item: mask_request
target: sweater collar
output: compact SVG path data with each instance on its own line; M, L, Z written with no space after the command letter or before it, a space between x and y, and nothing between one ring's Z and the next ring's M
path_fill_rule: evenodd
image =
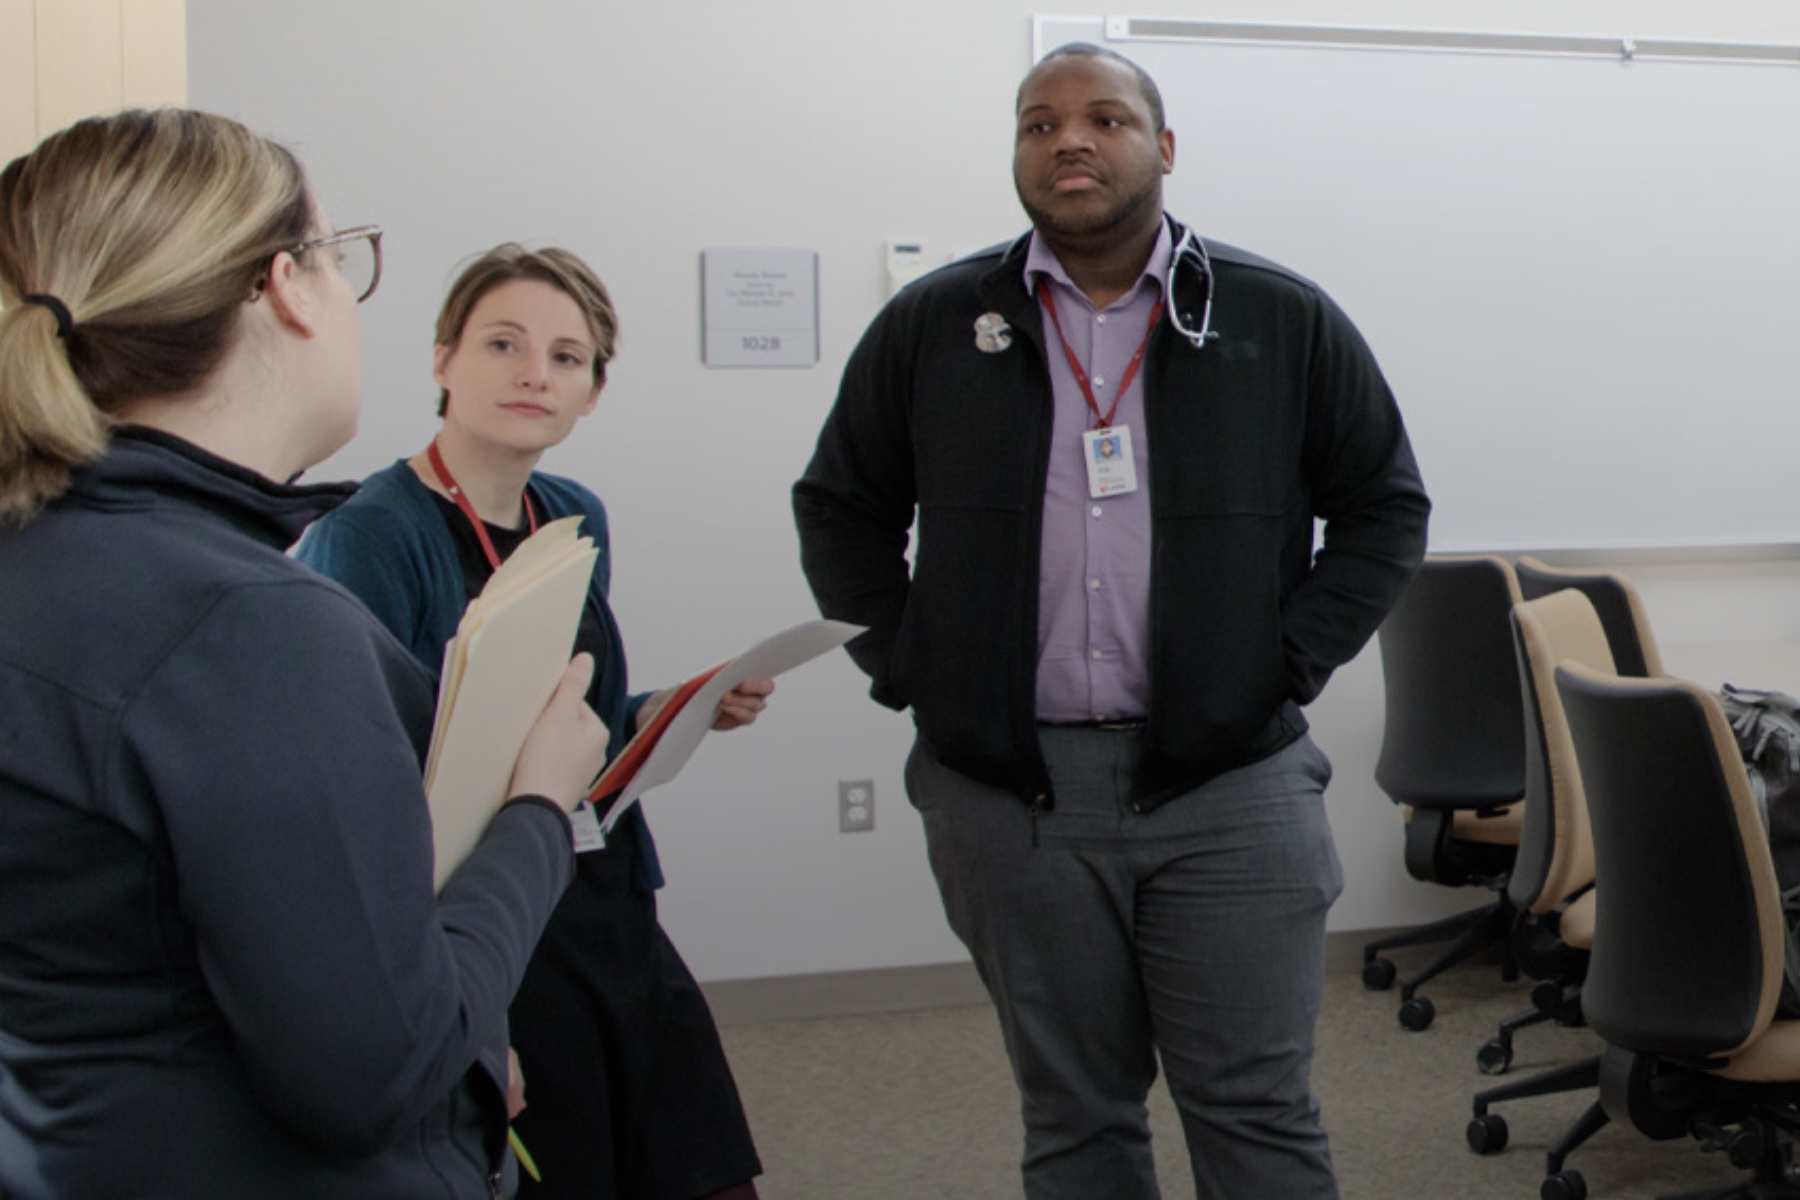
M1024 322L1024 328L1036 331L1039 327L1035 317L1036 305L1026 283L1027 264L1034 239L1034 231L1028 230L1006 246L997 263L978 280L977 288L984 302L1003 313L1016 327ZM1175 274L1174 287L1178 300L1200 285L1199 275L1190 268L1184 269L1183 259L1168 262L1167 269ZM1178 245L1186 228L1181 223L1165 213L1164 232L1172 245Z
M75 471L68 494L73 501L98 509L139 510L180 507L199 510L272 547L286 551L310 524L355 494L356 483L280 484L165 431L125 424L112 431L110 447L100 459Z

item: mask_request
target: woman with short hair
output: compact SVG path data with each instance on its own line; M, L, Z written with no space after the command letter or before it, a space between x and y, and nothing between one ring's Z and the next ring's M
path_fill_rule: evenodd
M299 558L350 587L423 663L437 667L466 605L500 563L542 522L577 514L599 550L576 644L598 664L587 700L613 732L612 754L666 700L667 692L629 695L624 647L606 597L612 569L605 508L593 493L573 480L536 470L539 462L597 404L617 342L618 321L608 292L587 264L565 249L530 250L509 242L473 259L453 282L438 319L434 363L442 427L428 448L369 477L357 497L311 528L298 550ZM512 1008L513 1039L523 1066L527 1105L515 1124L542 1177L521 1181L521 1196L533 1200L753 1200L760 1166L733 1079L704 996L657 920L655 892L663 881L649 829L633 805L600 845L594 825L578 856L577 875L547 929ZM749 680L724 698L713 727L728 730L754 721L774 683Z

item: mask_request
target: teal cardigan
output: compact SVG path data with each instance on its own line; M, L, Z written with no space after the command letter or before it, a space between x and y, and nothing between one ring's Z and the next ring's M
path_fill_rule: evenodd
M367 478L356 495L310 527L294 553L303 563L345 585L433 674L441 672L445 646L454 634L468 603L454 541L432 494L403 459ZM527 486L549 520L580 514L583 533L592 539L598 552L586 602L597 614L607 642L602 671L588 693L589 702L610 732L609 758L624 746L646 694L628 695L625 650L607 599L611 565L606 510L597 495L570 479L534 472ZM621 820L636 824L639 850L634 875L638 886L653 890L663 883L658 857L640 806L634 805Z

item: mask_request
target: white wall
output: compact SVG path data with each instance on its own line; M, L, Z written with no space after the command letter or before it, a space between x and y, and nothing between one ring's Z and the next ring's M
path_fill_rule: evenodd
M189 0L190 98L195 105L233 114L296 148L339 224L380 221L388 228L389 274L365 314L365 417L358 442L316 474L352 477L421 446L433 430L428 341L437 301L457 259L505 238L567 245L591 259L613 290L625 325L622 350L600 410L547 464L589 482L610 504L617 566L614 597L640 688L662 683L814 611L797 566L786 490L805 462L844 357L881 302L881 243L915 237L946 253L1005 238L1023 227L1009 179L1011 95L1027 64L1031 13L1092 9L1015 0L920 0L882 7L809 0L581 4L568 0ZM672 884L662 896L665 923L702 980L715 980L951 962L964 955L945 927L899 775L911 723L867 701L862 678L841 655L784 679L775 706L756 730L710 740L684 777L648 799ZM1618 33L1800 42L1800 10L1783 5L1484 0L1478 3L1241 0L1168 15L1485 30ZM1338 773L1328 801L1349 883L1332 921L1340 931L1400 924L1449 906L1445 896L1403 878L1397 813L1371 784L1381 708L1378 662L1371 651L1344 669L1311 714ZM809 246L821 252L821 363L814 369L710 371L698 362L698 252L706 246ZM1800 638L1800 564L1717 562L1633 564L1665 639ZM872 835L836 833L836 780L874 779L878 827ZM1206 170L1204 129L1182 131L1183 171Z

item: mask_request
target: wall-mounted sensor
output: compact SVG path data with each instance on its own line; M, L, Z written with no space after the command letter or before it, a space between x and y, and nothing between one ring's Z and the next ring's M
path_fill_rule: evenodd
M885 259L887 296L891 298L902 288L938 264L928 260L923 243L915 241L891 241L885 244Z

